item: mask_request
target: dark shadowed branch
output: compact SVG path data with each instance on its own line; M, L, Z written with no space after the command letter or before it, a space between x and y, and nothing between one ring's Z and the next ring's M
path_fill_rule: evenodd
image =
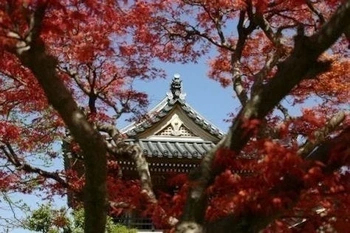
M97 129L108 134L109 138L107 140L107 147L110 154L114 155L117 160L121 158L125 158L134 162L136 170L139 176L141 185L141 192L147 197L147 201L151 204L157 204L157 200L153 190L153 186L148 164L146 159L140 146L136 144L132 145L126 143L122 134L118 130L115 126L106 124L97 124ZM168 216L165 211L161 209L162 213L162 218L167 220L166 221L169 225L173 226L177 221L174 217Z
M278 70L272 79L258 90L241 110L231 126L227 135L217 146L214 150L207 154L201 163L198 173L193 180L193 184L189 192L185 208L185 212L177 228L177 232L185 233L194 232L193 229L197 229L197 232L201 232L203 227L206 202L206 197L205 190L218 172L213 170L212 165L217 148L225 147L238 154L248 141L253 133L253 131L248 131L243 129L244 122L252 120L263 120L268 113L273 110L284 97L299 83L305 78L315 64L319 64L318 57L338 39L350 23L350 0L342 4L329 21L316 33L310 37L304 36L297 41L295 47L288 58L280 65ZM260 220L264 223L264 218Z
M71 94L57 74L56 68L58 63L56 58L47 53L44 43L40 37L42 22L45 16L47 4L39 5L31 18L31 29L25 41L19 41L16 53L22 64L30 69L40 84L44 91L50 104L57 110L73 136L80 146L84 155L84 163L86 170L86 183L84 193L85 223L85 233L105 233L107 195L106 188L106 177L107 173L106 168L107 161L106 156L107 151L105 143L98 131L88 122L84 114L78 107Z
M339 112L331 118L325 126L318 130L314 132L313 136L315 136L313 140L308 139L304 144L304 145L300 147L297 153L302 157L304 158L308 156L315 148L325 141L331 132L333 131L344 121L345 117L345 113L343 112Z

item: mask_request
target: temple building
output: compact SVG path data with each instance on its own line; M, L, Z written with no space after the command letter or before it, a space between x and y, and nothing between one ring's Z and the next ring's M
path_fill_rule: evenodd
M168 192L172 192L166 184L167 178L175 174L187 173L199 164L205 154L214 147L225 134L206 119L191 106L185 100L186 95L183 91L180 76L176 74L172 80L169 91L163 100L158 103L154 108L149 111L145 120L137 123L133 123L121 130L126 137L126 142L130 144L138 144L141 148L148 162L154 189L156 193L160 190ZM155 231L152 222L148 219L139 217L138 213L131 213L124 215L119 219L114 219L118 222L133 228L138 228L140 232ZM83 167L78 155L73 155L69 148L70 141L69 136L63 142L63 151L65 160L65 169L71 169L72 168L79 173L83 173ZM122 175L123 179L139 179L133 162L129 160L117 160L122 169ZM74 206L74 200L82 198L68 192L68 206Z
M165 174L174 173L188 173L193 167L197 166L200 160L224 135L219 129L207 120L191 106L187 103L185 98L186 94L182 91L182 82L179 75L175 74L166 97L149 112L147 119L137 124L133 123L120 131L127 136L127 142L131 144L137 144L142 148L150 167L150 170L154 185L157 187L163 186ZM133 164L127 161L122 161L121 164L123 168L123 175L134 170Z
M141 147L149 165L150 172L155 190L172 191L167 189L166 181L168 176L181 173L188 173L192 169L198 165L202 158L211 149L215 146L224 135L221 130L210 122L185 101L186 94L183 92L182 85L179 74L175 74L170 86L170 90L162 101L149 111L147 119L141 122L131 124L120 131L127 136L126 142L132 144L137 144ZM134 216L130 216L130 219L120 223L140 229L150 229L154 230L152 224L149 220L142 218L136 220ZM137 178L134 165L131 161L118 161L122 168L123 177L133 178Z

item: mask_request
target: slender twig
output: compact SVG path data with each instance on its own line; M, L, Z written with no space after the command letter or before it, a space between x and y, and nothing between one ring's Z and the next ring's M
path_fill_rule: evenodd
M70 186L65 180L61 178L58 172L52 172L46 171L40 168L34 167L26 162L25 160L20 158L9 143L5 143L5 145L0 147L4 154L7 158L9 162L10 162L15 166L17 170L21 170L26 172L31 173L37 174L43 177L53 179L65 188L70 188Z

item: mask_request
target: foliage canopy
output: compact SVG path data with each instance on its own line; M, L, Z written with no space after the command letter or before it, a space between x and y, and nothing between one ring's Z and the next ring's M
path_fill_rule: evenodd
M178 232L224 231L243 232L310 231L329 229L344 233L349 225L349 173L345 171L350 163L349 91L350 87L349 74L350 0L335 0L319 1L300 0L296 1L282 0L201 1L195 0L172 1L168 0L141 1L3 0L0 4L0 50L2 57L0 61L0 187L3 192L14 191L26 193L39 189L51 194L64 194L69 190L79 193L84 188L85 232L101 233L105 232L107 192L113 194L108 201L112 214L119 214L122 210L139 208L152 215L155 223ZM139 147L126 144L115 125L122 114L134 113L137 118L143 114L148 102L146 94L133 89L132 84L136 79L147 80L165 76L163 71L154 65L154 61L186 63L210 55L208 76L233 90L240 103L239 112L232 114L232 125L224 138L204 159L175 196L154 196L147 163ZM36 166L31 161L39 159L51 160L58 156L52 147L56 142L66 140L66 129L71 134L70 149L83 157L85 175L83 179L73 171L50 171ZM141 182L124 182L116 176L119 168L116 162L122 155L136 162ZM301 108L301 116L290 115L288 108ZM250 174L244 176L234 173L238 170L250 170ZM310 106L310 99L317 102ZM298 225L292 225L296 218Z

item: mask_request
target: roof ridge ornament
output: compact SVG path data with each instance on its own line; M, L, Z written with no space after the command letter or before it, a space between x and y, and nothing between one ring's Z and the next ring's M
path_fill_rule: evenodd
M179 78L181 77L180 74L176 73L175 75L174 73L174 79L173 77L172 82L170 86L170 91L172 92L167 93L169 99L175 99L173 100L179 99L184 100L186 95L186 94L182 92L182 80Z

